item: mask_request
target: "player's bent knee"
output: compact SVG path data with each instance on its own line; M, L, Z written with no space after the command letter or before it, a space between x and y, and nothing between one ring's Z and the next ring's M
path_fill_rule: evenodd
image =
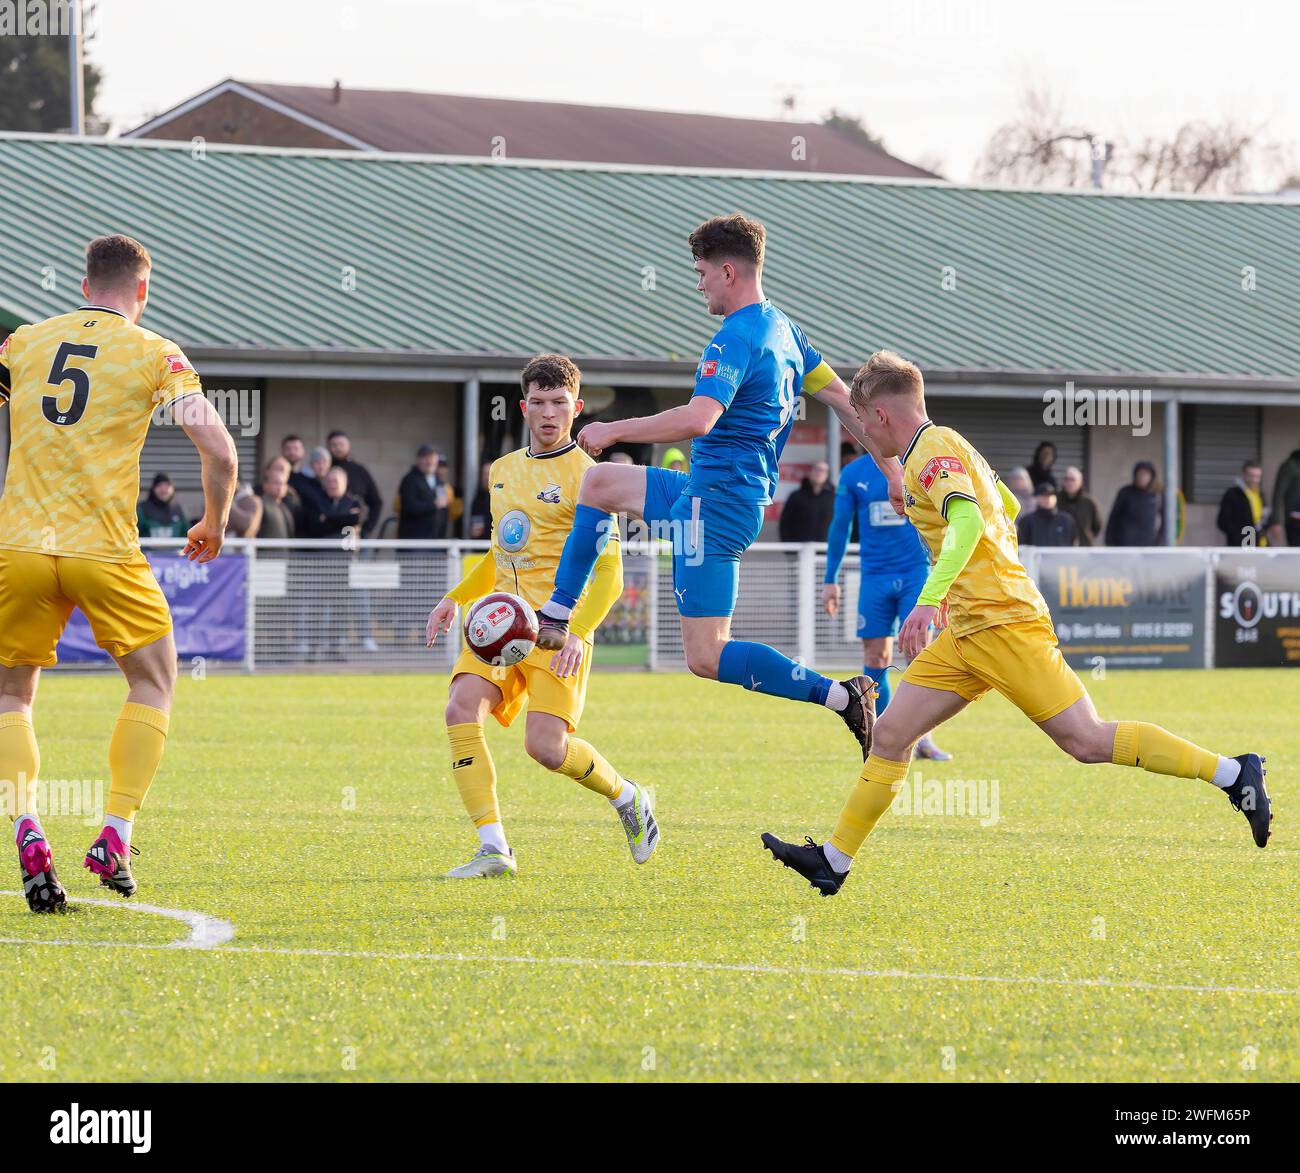
M558 770L562 766L566 756L567 746L563 740L555 740L547 738L533 739L526 738L525 747L527 753L539 764L545 768L552 771Z
M688 670L696 676L705 679L716 680L718 676L718 655L700 652L688 652L687 657Z

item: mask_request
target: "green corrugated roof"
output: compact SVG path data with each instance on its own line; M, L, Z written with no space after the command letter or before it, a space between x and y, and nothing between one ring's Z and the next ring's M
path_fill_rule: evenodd
M887 344L934 370L1160 373L1294 379L1300 372L1300 205L1276 201L1125 197L962 188L938 183L651 170L209 147L198 159L184 146L2 135L0 163L9 211L0 225L0 312L31 320L63 311L77 296L85 240L116 230L140 237L155 255L155 284L147 323L188 347L406 351L452 356L517 356L552 347L584 358L693 362L714 327L696 292L685 236L703 217L737 208L765 220L770 234L765 288L828 356L844 364ZM57 289L42 289L42 269L53 265ZM342 288L345 266L356 271L355 291ZM955 289L943 289L945 266L955 271ZM1245 270L1254 270L1255 289L1242 289Z

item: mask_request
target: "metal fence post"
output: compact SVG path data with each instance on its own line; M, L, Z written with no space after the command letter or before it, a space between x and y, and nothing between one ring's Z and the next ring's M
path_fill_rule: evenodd
M797 568L798 578L796 596L798 603L798 658L803 665L811 667L816 654L815 641L815 630L817 607L815 580L816 559L814 543L804 543L799 546Z
M658 612L659 591L658 586L658 555L654 543L648 539L644 556L647 562L648 619L647 626L648 654L648 670L653 671L657 670L659 661L658 644L659 621Z
M256 600L255 583L257 554L255 541L247 541L244 546L244 553L246 561L245 647L244 669L246 673L254 673L256 669L256 659L255 648L257 628L256 623Z

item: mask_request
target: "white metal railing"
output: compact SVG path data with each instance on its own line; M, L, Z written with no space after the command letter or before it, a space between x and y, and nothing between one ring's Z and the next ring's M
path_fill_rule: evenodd
M213 592L243 592L215 600L226 624L243 625L243 652L231 665L246 671L320 669L447 672L461 649L459 629L426 650L424 632L428 611L462 578L466 557L488 549L485 541L230 539L220 560L243 559L242 585L190 582L195 574L178 565L172 604L181 656L204 654L187 649L184 639L202 645L202 610L191 603ZM1025 567L1045 591L1067 653L1077 632L1131 630L1116 642L1115 664L1154 664L1157 660L1211 666L1226 650L1235 663L1255 645L1267 663L1270 641L1277 644L1276 662L1300 662L1300 549L1261 550L1228 548L1058 549L1027 547L1021 551ZM840 572L841 612L834 620L821 610L820 593L826 562L826 545L756 542L740 563L740 592L732 629L736 637L770 643L805 663L831 669L861 663L855 620L860 570L857 546L850 547ZM597 663L680 671L684 662L672 583L671 545L665 540L624 544L625 593L597 637ZM184 539L146 539L141 545L155 557L179 553ZM1127 654L1124 643L1163 650Z

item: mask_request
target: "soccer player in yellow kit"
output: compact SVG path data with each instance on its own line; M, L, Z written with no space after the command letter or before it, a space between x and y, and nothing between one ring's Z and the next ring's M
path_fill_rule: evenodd
M0 347L0 401L10 413L10 455L0 507L0 797L15 827L25 894L32 912L60 911L67 902L39 816L40 756L31 718L40 670L56 663L56 646L74 606L85 612L98 645L115 659L128 681L128 694L109 743L110 790L104 827L85 857L85 864L109 889L128 897L137 889L130 865L132 827L163 754L177 669L169 607L139 545L136 508L140 485L139 456L154 412L164 408L200 451L205 501L204 517L188 531L187 557L205 563L220 553L236 478L235 443L203 393L198 376L177 344L138 326L148 297L152 263L146 248L128 236L114 235L91 240L86 252L85 306L14 331Z
M588 588L575 609L563 647L554 653L538 648L519 664L506 668L492 667L465 649L454 666L446 717L454 777L481 844L471 860L447 873L452 879L514 874L517 862L506 840L497 799L495 767L484 736L484 720L490 711L501 726L510 727L526 703L525 750L540 764L607 798L620 818L635 863L645 863L658 845L659 834L647 792L620 775L592 745L574 735L583 710L592 656L592 635L623 591L621 554L616 531L602 553ZM560 555L571 528L583 474L596 462L571 439L572 420L582 411L579 369L563 355L539 354L521 372L522 410L528 426L529 445L494 461L489 474L493 546L429 616L427 644L454 625L458 608L496 590L519 595L536 608L550 596Z
M850 396L864 429L885 456L902 457L906 513L931 549L933 567L916 605L899 632L900 648L913 658L892 701L876 723L870 755L828 842L794 845L764 833L762 841L778 861L802 874L824 896L834 895L846 880L853 857L901 788L916 740L993 688L1004 695L1066 752L1082 763L1112 763L1183 778L1199 778L1224 790L1234 808L1245 814L1258 847L1267 845L1272 814L1261 757L1253 753L1225 758L1144 721L1101 721L1083 685L1059 651L1048 607L1018 558L1014 524L1018 503L981 456L956 432L928 419L920 370L894 353L878 351L855 375ZM931 644L930 631L945 606L948 623Z

